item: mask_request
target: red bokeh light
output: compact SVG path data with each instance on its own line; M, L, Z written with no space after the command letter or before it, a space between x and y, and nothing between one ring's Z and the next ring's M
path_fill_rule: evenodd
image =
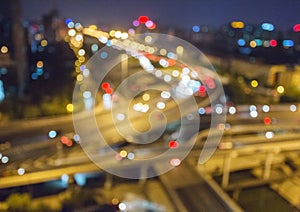
M270 125L272 122L271 118L267 117L264 118L264 122L266 125Z
M60 139L63 144L66 144L67 143L69 139L65 136L62 136L61 139Z
M71 140L67 140L69 141L65 144L69 147L71 147L73 145L73 141Z
M177 141L173 140L169 142L169 148L177 148L179 145Z
M293 29L295 33L296 32L300 32L300 24L295 24L297 25L294 25Z
M270 40L270 46L275 47L277 46L277 41L275 40Z
M60 140L62 143L69 147L71 147L73 145L73 141L67 137L66 136L62 136Z
M155 23L150 27L148 28L151 30L152 30L156 28L156 24Z
M105 90L107 94L112 94L113 93L113 89L109 87L110 88L106 88Z
M206 87L202 85L203 86L199 86L198 92L199 90L199 96L201 97L205 97L206 95Z
M110 84L108 82L104 82L103 84L102 82L101 88L105 90L108 88L110 88Z
M176 64L176 60L172 59L169 59L168 62L169 66L174 66Z
M206 90L205 86L199 86L199 92L202 93L206 92Z
M160 57L159 56L148 53L144 54L144 56L153 61L158 61L162 58Z
M144 24L145 23L150 19L146 16L140 16L138 19L139 22Z

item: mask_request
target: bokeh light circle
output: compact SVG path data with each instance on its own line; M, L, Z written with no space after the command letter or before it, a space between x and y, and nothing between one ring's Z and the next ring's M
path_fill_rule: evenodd
M113 45L105 46L92 56L86 64L86 68L91 72L81 81L77 82L74 89L72 106L74 106L73 115L74 127L81 140L80 145L94 163L102 169L112 174L126 178L137 179L154 177L165 173L174 168L174 164L169 163L174 158L181 162L190 153L196 141L200 126L199 108L203 108L209 105L212 108L221 107L223 111L211 112L210 130L206 141L199 157L199 163L204 163L211 157L218 145L223 132L223 128L216 127L225 123L226 115L226 101L221 81L213 67L205 55L198 49L186 41L170 35L151 33L132 36L128 42L132 45L122 46L121 42L116 41ZM177 148L164 148L163 143L157 143L167 130L168 124L180 121L176 139L179 144ZM145 148L131 151L134 157L119 157L121 152L111 147L113 138L121 136L122 140ZM99 98L101 85L111 73L117 69L121 76L120 82L115 82L114 93L104 94L106 98ZM136 101L148 92L157 92L156 98L148 100L143 103ZM160 60L170 61L165 54L161 54L162 49L176 56L172 63L159 64ZM144 110L134 111L132 106L137 104L148 109ZM88 103L82 93L87 91L91 93ZM151 36L151 46L144 41L146 36ZM134 125L140 126L147 125L146 129L138 130ZM161 98L161 92L168 93L168 98ZM175 55L178 46L184 50ZM135 64L128 69L128 60ZM147 47L152 48L153 52L146 52ZM165 80L165 76L174 76L169 80ZM110 117L113 122L106 126ZM87 103L92 104L92 107L86 107ZM85 91L79 88L85 85ZM102 112L96 113L99 109ZM125 150L121 150L123 155ZM138 48L142 46L146 48Z

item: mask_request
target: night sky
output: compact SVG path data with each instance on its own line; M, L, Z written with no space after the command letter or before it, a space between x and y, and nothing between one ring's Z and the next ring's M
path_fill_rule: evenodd
M294 24L300 23L300 0L250 0L246 1L238 0L148 0L63 0L56 0L52 1L46 0L21 0L23 9L23 17L27 19L38 19L44 14L54 8L58 9L60 18L65 18L69 17L76 21L85 25L94 24L108 24L118 27L128 27L134 19L141 15L146 15L158 23L162 25L191 28L195 24L201 25L203 24L216 27L229 22L239 20L252 24L260 24L263 22L270 22L274 24L276 28L284 30L291 29Z

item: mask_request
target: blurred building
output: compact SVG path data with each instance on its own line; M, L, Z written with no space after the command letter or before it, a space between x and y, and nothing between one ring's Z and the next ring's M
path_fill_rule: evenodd
M5 100L9 100L0 105L2 112L5 112L5 108L9 108L16 116L21 118L26 111L24 113L24 105L40 105L46 99L50 100L57 95L62 95L71 96L72 86L74 81L72 74L73 71L74 55L64 40L67 33L67 28L63 20L58 18L58 13L55 9L50 11L38 20L33 21L21 19L21 9L20 0L14 0L10 1L2 1L0 8L0 103Z
M270 69L268 81L269 86L270 85L281 85L287 88L295 88L299 90L300 90L300 65L291 66L285 65L273 65Z
M14 0L10 1L2 1L0 9L0 59L0 79L3 86L4 96L22 96L25 85L25 73L26 63L25 59L26 55L26 50L24 45L24 36L23 29L20 22L20 6L18 0Z

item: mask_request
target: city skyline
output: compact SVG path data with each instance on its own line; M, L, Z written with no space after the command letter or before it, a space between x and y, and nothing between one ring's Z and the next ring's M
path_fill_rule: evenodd
M91 24L107 24L119 27L122 26L126 27L130 26L132 21L141 15L147 15L159 24L174 27L190 28L194 25L207 25L217 27L232 21L243 21L250 24L261 24L264 22L269 22L275 24L275 29L288 30L300 22L300 17L297 12L300 10L300 4L299 0L278 1L265 0L263 3L257 0L240 3L242 2L235 0L227 2L217 0L209 1L200 1L190 0L183 3L179 0L155 1L150 2L133 0L129 2L120 0L102 1L89 0L84 3L77 1L53 1L51 2L43 0L38 2L32 0L22 1L23 14L23 18L28 20L39 19L42 15L47 13L53 9L58 9L60 18L71 18L86 25Z

